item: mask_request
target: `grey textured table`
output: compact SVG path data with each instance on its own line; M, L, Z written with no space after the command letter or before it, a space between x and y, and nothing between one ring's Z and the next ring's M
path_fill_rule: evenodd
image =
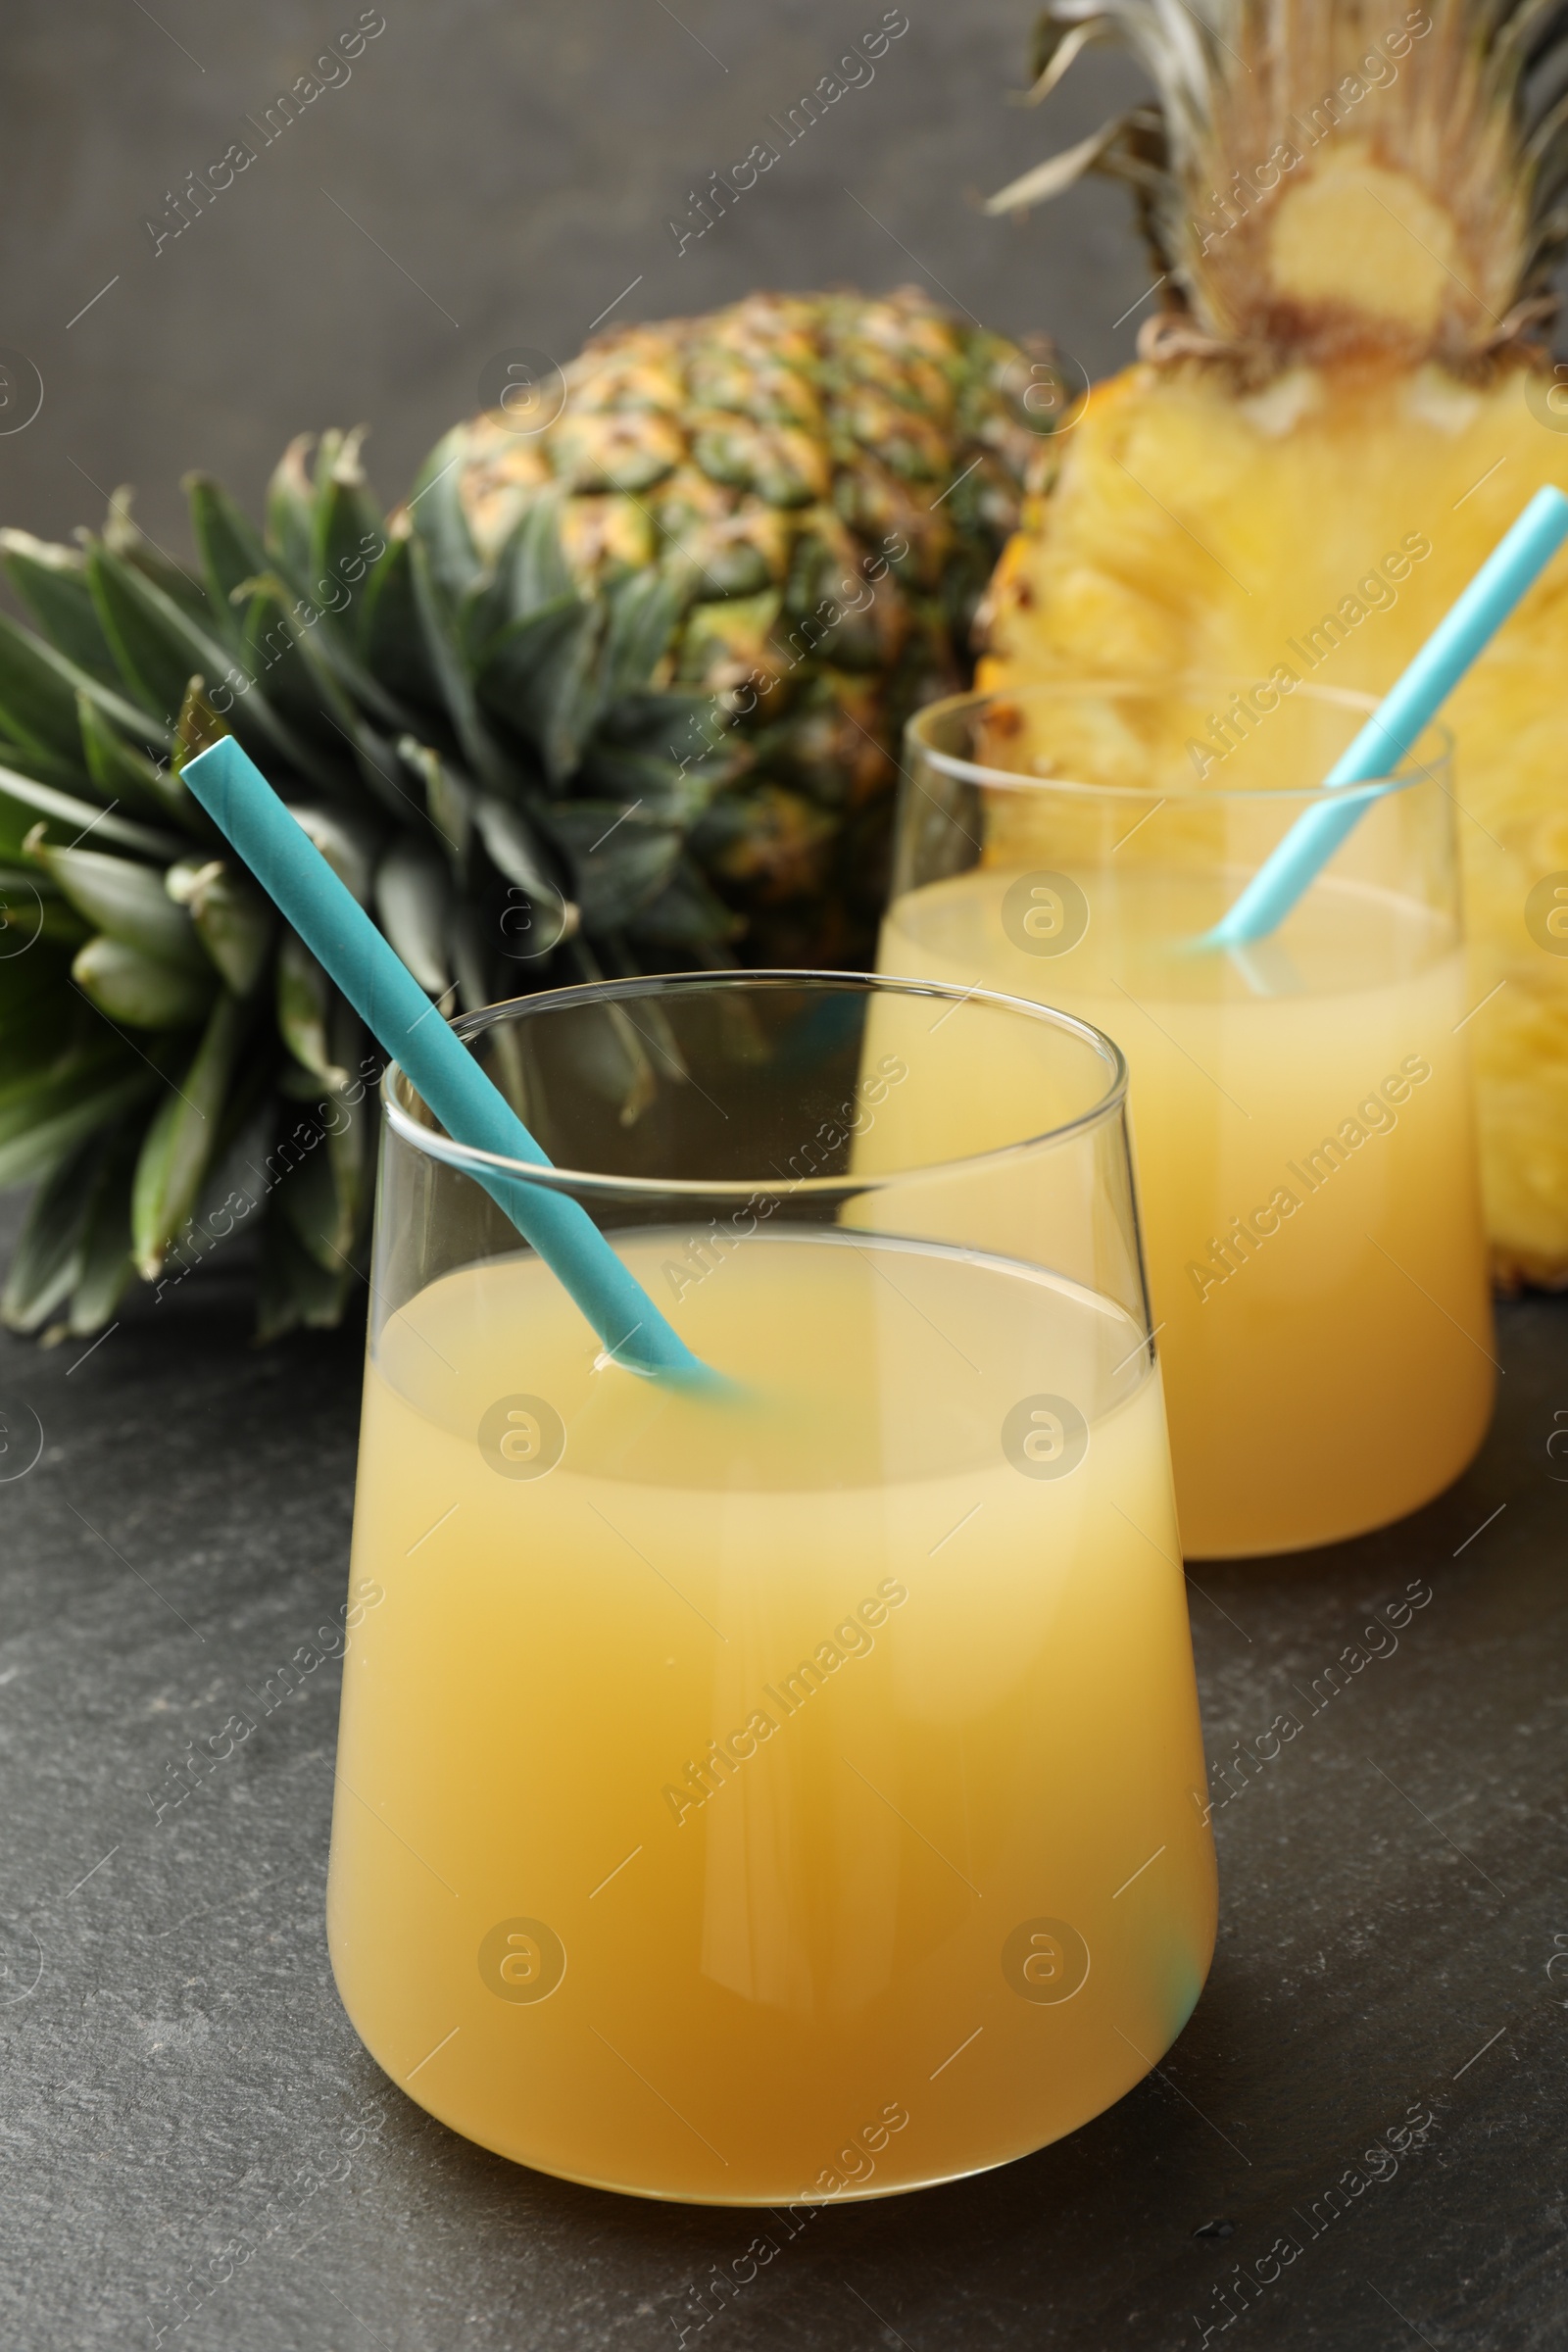
M517 2169L451 2135L379 2076L337 2006L321 1921L337 1696L335 1668L321 1665L178 1805L166 1802L190 1740L208 1740L333 1612L343 1594L360 1371L355 1335L253 1351L237 1288L220 1269L156 1309L147 1300L95 1349L0 1350L7 1432L1 1503L0 1724L5 1835L0 1996L4 2244L0 2343L38 2352L164 2344L188 2352L417 2352L420 2347L1519 2347L1561 2343L1565 2322L1561 2120L1568 2038L1568 1692L1562 1673L1568 1441L1568 1302L1525 1301L1502 1312L1503 1404L1483 1459L1440 1503L1384 1536L1295 1562L1202 1570L1192 1599L1209 1756L1218 1773L1222 1935L1208 1990L1166 2065L1095 2124L1028 2161L942 2191L822 2213L790 2230L769 2216L621 2201ZM1392 1632L1365 1634L1412 1585L1432 1595ZM1283 1710L1301 1724L1287 1743L1265 1736Z

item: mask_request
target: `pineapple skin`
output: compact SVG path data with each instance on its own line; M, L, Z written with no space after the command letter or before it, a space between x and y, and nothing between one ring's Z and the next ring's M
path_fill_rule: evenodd
M478 551L489 560L541 497L556 503L564 554L583 585L649 567L686 583L691 598L658 682L716 699L716 734L675 745L676 754L726 747L734 768L726 791L695 840L709 875L746 921L749 959L767 962L863 962L871 954L882 901L899 740L910 710L964 684L974 612L1042 449L1041 426L1022 404L1030 366L1016 344L945 313L916 288L882 295L758 293L710 315L612 329L564 369L562 412L540 432L522 435L496 410L454 429L431 464L455 461L464 510Z
M1568 433L1551 430L1541 372L1515 365L1470 384L1432 365L1410 373L1389 364L1290 370L1249 398L1225 368L1191 360L1162 368L1141 363L1094 389L1084 420L1061 442L1055 478L1026 503L1019 530L1004 549L986 601L980 686L1001 690L1045 678L1136 677L1190 670L1264 677L1281 662L1317 683L1379 692L1391 685L1538 486L1568 488ZM1568 958L1544 951L1526 926L1530 889L1568 862L1568 552L1554 562L1447 704L1475 1015L1467 1027L1477 1087L1484 1197L1496 1276L1503 1285L1568 1286ZM1356 586L1412 534L1432 545L1379 609ZM1297 651L1322 616L1341 612L1348 638L1311 668Z

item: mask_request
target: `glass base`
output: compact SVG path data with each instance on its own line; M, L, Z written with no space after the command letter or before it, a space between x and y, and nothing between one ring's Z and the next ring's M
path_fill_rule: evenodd
M1271 1559L1314 1552L1356 1541L1401 1522L1447 1493L1469 1469L1483 1446L1490 1425L1490 1391L1487 1410L1468 1446L1434 1478L1420 1481L1413 1491L1386 1509L1362 1514L1279 1541L1204 1546L1200 1539L1189 1540L1183 1531L1183 1558L1194 1564Z
M1079 2131L1127 2096L1164 2059L1186 2023L1147 2065L1140 2059L1133 2074L1062 2128L986 2160L912 2172L906 2178L853 2183L809 2198L797 2187L720 2195L674 2187L667 2188L553 2164L533 2155L526 2156L458 2123L433 2100L421 2097L384 2066L367 2042L367 2051L404 2095L456 2134L521 2168L587 2188L648 2201L726 2209L768 2211L783 2222L803 2216L787 2236L796 2236L812 2216L830 2206L885 2200L976 2178L1020 2162Z

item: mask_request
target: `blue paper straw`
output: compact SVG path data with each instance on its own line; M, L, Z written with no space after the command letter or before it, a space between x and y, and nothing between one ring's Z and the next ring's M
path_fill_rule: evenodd
M498 1156L549 1167L548 1157L237 742L225 737L183 766L182 779L384 1049L398 1062L453 1141ZM712 1382L716 1379L692 1353L615 1254L583 1207L568 1195L477 1165L470 1171L558 1276L615 1359L634 1370L677 1380Z
M1325 793L1392 776L1441 706L1544 568L1568 535L1568 498L1551 486L1539 490L1323 782ZM1275 930L1380 792L1362 791L1315 804L1296 821L1217 925L1192 944L1199 949L1230 948L1255 941Z

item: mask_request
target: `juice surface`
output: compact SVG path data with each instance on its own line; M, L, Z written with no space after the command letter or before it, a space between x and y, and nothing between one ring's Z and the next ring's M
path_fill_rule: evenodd
M1117 2098L1167 2049L1195 2003L1213 1948L1215 1888L1205 1780L1157 1372L1125 1314L1088 1293L1011 1263L826 1229L760 1232L684 1289L671 1316L694 1349L740 1384L727 1404L673 1392L609 1364L567 1296L532 1256L489 1261L433 1282L386 1322L368 1367L353 1554L355 1591L371 1592L346 1661L329 1894L333 1968L352 2022L386 2071L454 2130L533 2167L640 2193L728 2204L881 2193L1004 2162L1068 2132ZM691 1264L686 1233L639 1235L622 1249L631 1270L670 1306L666 1264Z
M1305 1547L1357 1534L1415 1509L1458 1475L1484 1436L1493 1397L1494 1348L1462 1021L1467 1009L1462 955L1425 908L1384 891L1320 877L1275 938L1241 958L1172 952L1213 922L1246 877L1182 875L1135 867L1097 886L1086 930L1064 953L1045 953L1061 909L1048 900L1037 940L1021 925L1019 874L984 867L911 893L894 905L882 934L880 969L1032 997L1102 1027L1125 1052L1149 1276L1163 1366L1180 1522L1189 1555L1241 1555ZM991 1083L978 1061L970 1066L977 1094Z

